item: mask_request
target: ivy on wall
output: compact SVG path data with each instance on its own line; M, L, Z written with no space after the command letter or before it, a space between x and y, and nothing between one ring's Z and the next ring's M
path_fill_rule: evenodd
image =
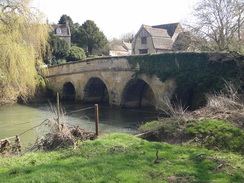
M223 58L227 58L227 55L219 54L214 61L211 57L215 54L205 53L164 53L166 54L144 55L134 56L128 57L128 62L131 68L136 69L138 65L139 67L135 74L141 74L143 73L149 75L155 74L162 82L169 78L175 78L177 83L178 89L189 86L193 86L194 90L200 92L217 91L223 88L225 80L227 81L232 80L238 80L240 75L237 64L234 60L223 61L222 57Z

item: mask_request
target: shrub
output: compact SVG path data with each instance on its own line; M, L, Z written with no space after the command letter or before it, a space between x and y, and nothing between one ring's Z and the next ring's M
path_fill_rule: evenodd
M162 120L158 121L154 121L146 123L138 128L139 131L146 132L158 133L163 132L170 133L174 132L178 129L184 124L185 124L185 119L178 117L173 117L169 118L163 118Z
M159 130L162 126L159 121L151 121L153 122L148 122L144 124L139 127L139 130L143 132Z
M69 48L68 52L67 57L66 56L67 61L73 61L86 59L86 55L84 50L82 48L75 46L73 46Z
M243 154L244 154L244 130L234 127L234 124L230 122L226 121L217 120L213 119L208 119L210 120L204 120L197 123L190 123L188 127L186 128L185 132L188 134L194 135L196 137L200 139L202 145L206 147L207 148L214 148L216 147L220 149L225 150L237 152Z

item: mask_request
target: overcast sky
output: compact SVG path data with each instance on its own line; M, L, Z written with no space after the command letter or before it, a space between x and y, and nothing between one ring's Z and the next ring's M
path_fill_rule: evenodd
M199 0L33 0L33 4L46 15L50 23L58 23L60 17L64 14L70 16L74 23L78 22L80 24L84 23L87 20L93 20L99 28L105 35L109 39L116 38L120 38L123 34L132 32L136 34L142 24L151 25L156 25L169 23L182 22L190 16L193 5Z

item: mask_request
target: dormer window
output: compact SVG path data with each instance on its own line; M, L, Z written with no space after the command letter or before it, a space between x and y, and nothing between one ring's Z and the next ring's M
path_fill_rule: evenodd
M60 28L58 28L60 27L56 28L56 34L61 34L62 33Z
M141 37L141 44L147 44L147 37Z

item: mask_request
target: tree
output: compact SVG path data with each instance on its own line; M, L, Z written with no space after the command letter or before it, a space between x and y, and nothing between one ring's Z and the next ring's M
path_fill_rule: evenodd
M25 99L30 96L34 94L36 87L40 78L36 69L37 66L42 63L42 55L46 49L46 45L48 36L48 32L47 25L42 23L43 21L41 16L39 12L34 10L30 8L30 0L1 0L0 3L0 61L0 103L5 99L11 99L15 100L19 96Z
M121 37L122 40L129 43L132 43L133 39L134 39L135 35L133 32L130 32L123 34Z
M65 60L66 57L69 49L67 42L52 34L51 33L48 41L49 45L49 48L46 54L45 60L44 60L46 64L50 64L52 65L62 63L62 60Z
M62 24L70 23L69 24L72 28L73 26L73 22L70 16L69 16L65 14L63 14L60 18L59 22L57 23Z
M87 50L89 55L92 55L94 47L96 49L98 49L103 48L108 42L108 41L104 34L99 29L94 22L95 21L88 20L80 26L75 36L77 41L76 40L77 45Z
M86 58L86 55L83 49L79 47L75 46L73 46L69 48L66 59L68 60L66 61L71 61L82 60Z
M198 43L200 47L204 46L204 47L214 51L235 51L239 52L243 51L244 19L244 5L243 1L239 0L201 0L197 5L194 11L194 16L196 20L195 24L191 25L192 31L196 37L200 37L200 39L194 39L196 40L200 40L201 43L204 43L204 45Z

